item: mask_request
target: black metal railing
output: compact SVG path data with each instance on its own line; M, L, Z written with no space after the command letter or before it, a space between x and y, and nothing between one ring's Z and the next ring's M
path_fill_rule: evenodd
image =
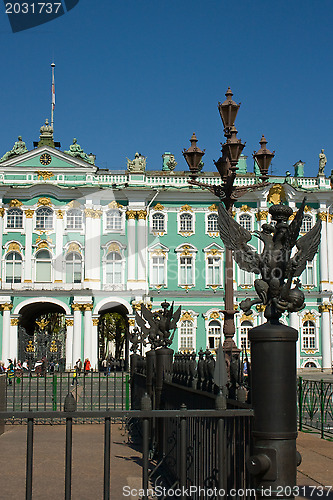
M171 481L167 487L185 489L192 487L191 499L205 498L199 488L206 490L216 488L216 495L209 494L209 498L216 499L224 496L223 491L226 492L233 488L240 491L251 487L249 475L245 473L245 461L250 454L248 435L254 411L248 409L240 410L188 410L184 407L179 410L94 410L66 412L54 411L38 411L0 412L0 420L17 419L27 421L26 478L26 500L32 500L33 484L34 426L40 418L65 420L66 424L64 490L66 500L71 500L72 482L72 426L76 419L84 420L98 418L104 420L104 465L103 496L104 500L109 500L111 484L110 480L112 451L111 446L111 420L116 419L130 422L139 421L141 430L142 456L142 489L147 492L165 483L166 477ZM163 459L155 458L152 449L154 435L152 434L153 424L157 421L163 424Z
M83 410L95 410L118 409L128 410L130 406L130 393L129 374L123 370L114 370L110 372L91 372L74 377L72 372L61 372L50 374L40 375L25 373L21 373L12 379L10 385L8 379L6 386L6 409L14 412L27 410L38 411L61 411L65 396L69 393L73 394L77 403L77 409Z
M320 432L323 439L326 435L332 437L333 433L333 383L320 380L307 380L299 376L298 383L298 422L300 431L304 430L304 427L314 428Z

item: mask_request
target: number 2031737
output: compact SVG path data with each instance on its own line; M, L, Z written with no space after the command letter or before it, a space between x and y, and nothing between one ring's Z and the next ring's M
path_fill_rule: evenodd
M46 3L38 2L31 2L33 3L27 2L22 3L14 2L9 2L5 4L6 14L57 14L59 9L62 5L61 2L56 3L50 2Z

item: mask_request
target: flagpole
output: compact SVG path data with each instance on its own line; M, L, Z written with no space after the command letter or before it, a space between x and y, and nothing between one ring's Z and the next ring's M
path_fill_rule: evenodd
M55 87L54 76L54 72L55 64L53 63L51 63L52 73L52 81L51 100L51 126L53 129L54 121L54 117L55 99Z

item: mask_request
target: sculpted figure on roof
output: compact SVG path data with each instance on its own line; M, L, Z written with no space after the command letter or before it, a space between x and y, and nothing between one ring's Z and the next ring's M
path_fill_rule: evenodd
M85 161L91 164L94 164L94 156L92 155L88 155L86 154L78 143L76 138L73 139L73 143L74 144L70 145L69 151L64 151L65 153L77 158L80 158Z
M21 136L19 136L17 141L15 142L13 147L11 151L6 152L4 156L0 159L0 162L3 162L9 159L23 154L29 151L27 149L24 141L23 141Z
M146 165L146 158L137 152L136 151L134 160L129 160L127 157L127 169L129 172L136 173L142 173L145 171Z

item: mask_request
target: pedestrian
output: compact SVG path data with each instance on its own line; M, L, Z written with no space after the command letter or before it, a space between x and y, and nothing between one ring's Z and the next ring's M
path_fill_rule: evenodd
M80 358L79 358L76 363L76 367L78 376L79 376L82 370L82 362Z
M8 359L8 364L9 362L7 369L7 373L8 385L12 385L12 381L15 375L14 366L13 361L10 359Z
M107 360L105 359L103 359L102 364L102 371L104 372L104 376L108 375L107 374Z
M78 382L78 374L76 366L73 373L73 375L72 384L70 384L74 386L75 382L77 386Z
M83 373L88 374L90 372L91 368L91 364L89 359L87 358L85 361L85 372Z

